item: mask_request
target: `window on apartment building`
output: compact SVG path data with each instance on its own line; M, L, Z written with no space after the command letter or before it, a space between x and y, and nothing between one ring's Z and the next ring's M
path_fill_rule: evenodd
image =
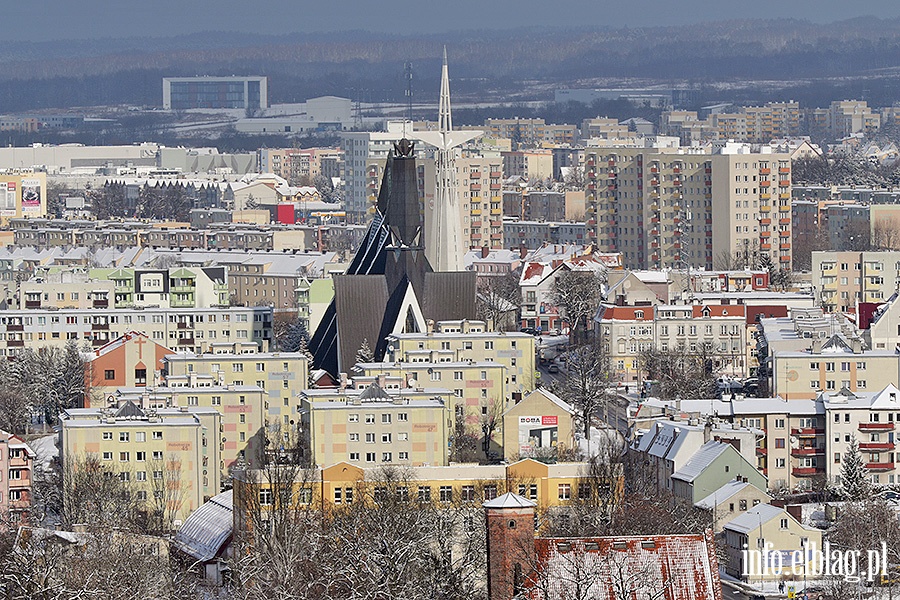
M383 414L382 415L382 420L381 418L382 423L387 424L391 423L391 414L387 413Z
M111 380L115 379L115 370L111 369L106 369L108 370L104 370L104 379L107 380Z
M785 468L786 460L787 459L781 458L776 458L775 463L776 468L781 469Z
M153 451L152 456L152 460L157 461L163 460L163 452L161 451Z
M359 461L360 453L358 452L352 452L350 453L349 454L349 460L352 461Z
M832 461L836 464L840 464L841 460L841 453L839 452L835 452L834 455L834 461Z
M453 498L453 490L452 486L439 486L439 499L441 502L448 503L452 502Z
M129 452L120 452L120 456L119 458L120 462L125 462L129 461Z
M103 432L102 435L102 439L108 441L112 440L113 438L113 433L111 432Z
M355 413L350 413L352 414L348 414L348 422L355 423L359 422L359 414Z
M366 462L373 463L376 461L376 453L374 452L367 452L366 455Z
M375 422L375 415L373 414L366 414L365 417L365 423L370 424L374 424Z
M558 500L571 500L571 484L558 484Z

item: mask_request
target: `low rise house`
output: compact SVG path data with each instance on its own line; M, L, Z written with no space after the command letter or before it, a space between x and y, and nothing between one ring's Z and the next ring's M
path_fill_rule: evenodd
M802 524L784 508L766 504L760 504L725 524L726 558L725 573L747 583L758 583L783 580L784 575L775 573L776 560L780 562L789 573L794 566L803 574L809 569L813 551L822 549L822 532Z
M760 504L767 504L772 500L771 496L761 489L741 477L736 477L694 504L695 507L712 512L713 530L716 533L722 532L724 525L748 510Z

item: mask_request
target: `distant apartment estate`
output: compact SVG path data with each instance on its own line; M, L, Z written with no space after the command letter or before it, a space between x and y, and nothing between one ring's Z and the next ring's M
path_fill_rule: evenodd
M204 108L227 109L263 109L268 107L267 90L267 77L209 77L171 77L163 78L163 109L168 110L179 110Z

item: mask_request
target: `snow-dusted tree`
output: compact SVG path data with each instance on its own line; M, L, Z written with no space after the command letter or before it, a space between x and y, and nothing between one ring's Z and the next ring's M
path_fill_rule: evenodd
M590 439L590 428L593 418L606 418L605 409L610 398L607 388L614 382L609 356L603 343L598 342L577 347L567 355L566 374L559 389L561 397L569 403L578 411L585 439Z
M587 337L587 331L590 327L590 320L597 310L602 299L602 286L604 282L604 278L592 271L576 271L565 269L559 272L554 281L551 291L551 300L559 309L561 315L570 326L570 338L575 342L584 341Z
M855 436L851 436L850 444L842 459L840 479L841 494L845 499L855 501L864 500L870 496L870 488L868 474Z
M369 363L374 361L374 354L369 345L367 338L364 338L356 354L356 359L358 363Z
M718 392L715 380L716 375L713 369L712 358L703 345L699 344L696 352L691 353L683 346L663 350L653 349L643 352L640 357L642 368L647 374L648 378L659 382L658 394L663 400L688 399L705 399L716 397Z
M303 321L279 314L276 316L273 324L275 343L280 351L289 352L299 352L306 347L309 337L309 333Z

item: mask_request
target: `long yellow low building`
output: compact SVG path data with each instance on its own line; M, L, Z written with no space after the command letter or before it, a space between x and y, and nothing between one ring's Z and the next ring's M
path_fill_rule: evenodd
M390 467L362 468L347 462L341 462L322 469L306 469L290 466L273 466L265 469L241 471L234 474L235 527L247 527L255 511L273 510L280 500L289 497L295 505L284 509L302 506L326 511L358 503L375 503L388 496L414 502L453 506L468 505L477 506L507 492L517 493L535 502L541 510L589 501L599 505L609 505L620 499L623 491L623 476L620 463L599 468L588 463L569 463L547 464L531 459L526 459L507 465L486 465L464 464L435 467ZM289 495L284 493L288 485L293 489Z

